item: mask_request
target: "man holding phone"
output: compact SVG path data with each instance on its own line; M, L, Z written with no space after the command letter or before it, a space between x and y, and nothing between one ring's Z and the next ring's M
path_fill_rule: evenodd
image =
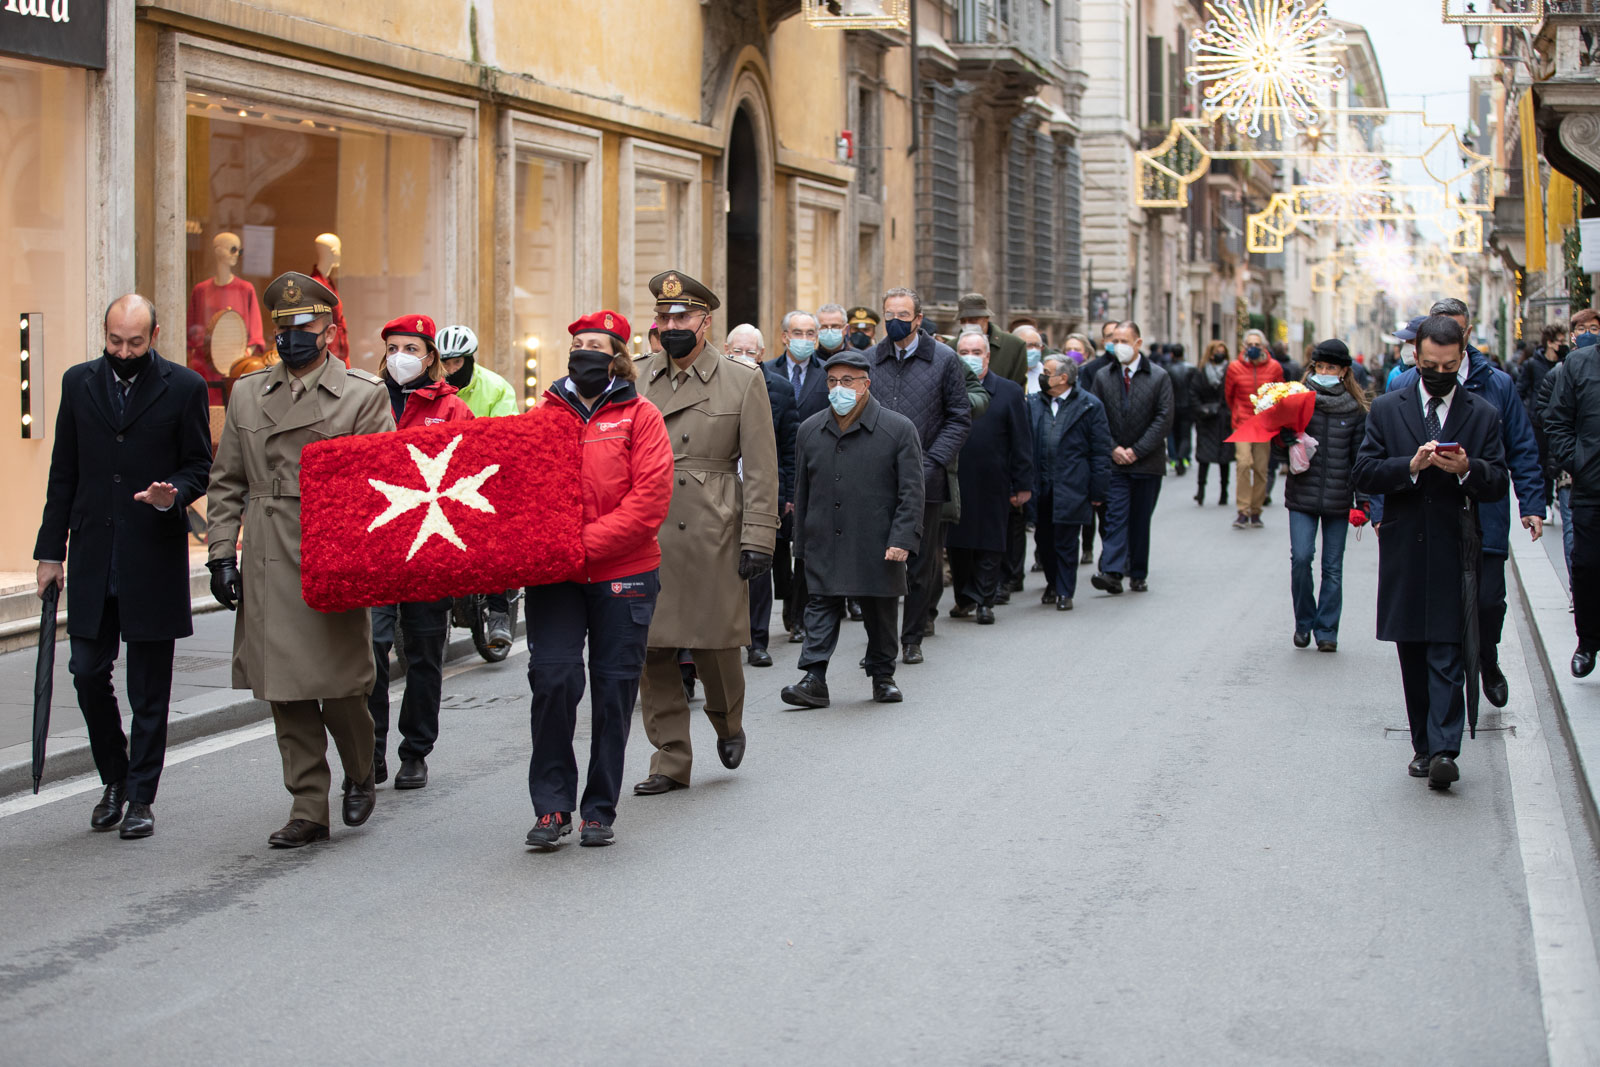
M1466 355L1464 329L1448 315L1432 315L1417 328L1418 379L1375 400L1351 473L1357 492L1385 495L1384 517L1379 532L1378 640L1396 642L1414 751L1409 774L1428 778L1431 789L1446 789L1459 778L1458 759L1465 715L1461 573L1478 562L1463 558L1462 521L1478 522L1477 504L1504 499L1510 482L1496 406L1459 385L1457 374Z

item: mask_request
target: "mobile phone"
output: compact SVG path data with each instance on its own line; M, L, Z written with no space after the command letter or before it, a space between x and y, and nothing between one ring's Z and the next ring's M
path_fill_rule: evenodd
M1463 449L1459 443L1453 442L1441 442L1436 445L1436 452L1449 453L1459 452Z

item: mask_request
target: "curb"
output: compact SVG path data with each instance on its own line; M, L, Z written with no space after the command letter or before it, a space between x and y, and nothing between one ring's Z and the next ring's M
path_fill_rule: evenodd
M169 711L167 746L173 746L271 719L270 705L241 690L217 690L194 696L172 704ZM95 771L88 740L58 742L53 739L47 753L41 787ZM32 790L31 758L0 766L0 798ZM479 657L469 633L453 628L445 653L446 667L463 659ZM391 684L405 675L391 655ZM525 623L520 617L514 630L518 639L525 635Z

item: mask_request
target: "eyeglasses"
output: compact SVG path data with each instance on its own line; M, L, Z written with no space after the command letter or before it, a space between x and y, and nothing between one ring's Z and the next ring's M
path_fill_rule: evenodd
M904 321L911 321L915 319L916 313L909 311L904 311L896 313L885 311L884 315L886 319L898 319Z
M859 382L866 382L870 380L867 376L844 376L840 377L828 376L825 383L831 388L840 386L853 387Z
M760 355L760 351L756 349L744 348L729 348L725 351L729 356L736 357L747 357L754 360L759 360Z

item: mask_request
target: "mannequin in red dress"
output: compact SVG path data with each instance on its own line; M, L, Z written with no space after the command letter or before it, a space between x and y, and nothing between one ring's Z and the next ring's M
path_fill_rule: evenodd
M228 368L215 368L210 357L209 331L214 315L225 309L234 310L243 318L247 333L249 355L258 357L265 348L260 307L256 291L252 284L234 274L241 248L240 238L229 232L221 232L213 240L214 276L198 283L192 291L188 306L187 325L188 364L210 384L212 405L223 404L222 383Z
M325 286L337 295L338 290L331 276L339 268L342 246L340 238L332 233L324 233L315 238L316 264L311 274L312 278ZM349 361L349 344L345 318L341 300L334 305L333 317L337 330L328 344L328 351L348 365Z

